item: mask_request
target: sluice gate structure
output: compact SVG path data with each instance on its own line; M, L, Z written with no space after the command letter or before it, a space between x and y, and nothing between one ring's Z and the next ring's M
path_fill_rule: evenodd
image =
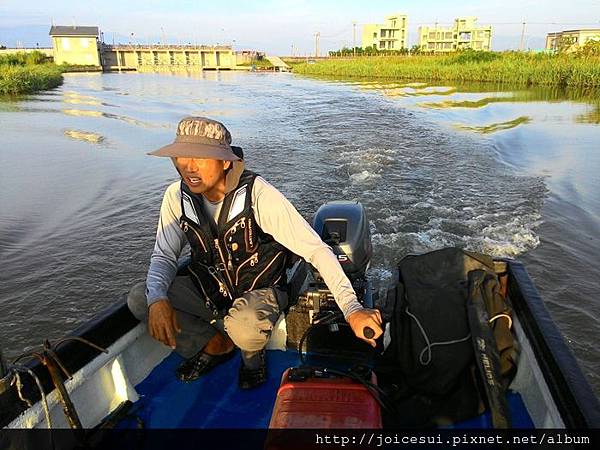
M101 62L104 71L151 71L184 69L185 70L230 70L235 68L236 64L235 56L230 46L180 45L109 45L103 44L100 46Z
M218 45L214 46L194 45L132 44L107 45L101 38L98 27L92 26L52 26L49 34L53 44L52 52L54 60L57 64L67 64L84 66L103 71L144 71L148 72L166 70L170 71L179 70L197 71L206 70L230 70L236 68L236 56L230 45Z

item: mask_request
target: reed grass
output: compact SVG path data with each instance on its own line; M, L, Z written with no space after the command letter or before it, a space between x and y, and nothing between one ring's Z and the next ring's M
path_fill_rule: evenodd
M33 52L31 53L21 53L5 55L0 56L0 95L15 95L32 93L37 91L49 89L59 86L63 82L62 74L63 70L59 66L47 62L47 57L40 52Z
M47 63L48 57L41 52L37 51L27 53L25 52L20 52L12 54L0 55L0 66L7 65L13 66L34 65L42 64Z
M14 95L32 93L37 91L50 89L59 86L62 82L62 72L59 67L50 64L46 65L26 66L0 66L0 94L7 95Z
M347 78L359 77L422 81L491 82L524 85L564 86L581 87L600 87L600 57L593 55L552 54L512 52L495 53L491 52L465 52L451 55L434 56L426 55L398 56L378 56L354 58L335 58L319 61L309 64L305 63L294 66L294 72L309 75L323 75Z

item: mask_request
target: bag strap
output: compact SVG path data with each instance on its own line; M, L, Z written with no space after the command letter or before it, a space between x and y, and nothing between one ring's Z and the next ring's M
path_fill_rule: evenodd
M489 323L489 318L484 297L489 290L485 288L487 284L497 282L496 276L483 270L478 269L468 272L468 285L467 312L474 349L475 359L481 376L491 412L493 428L511 428L510 412L506 398L505 391L500 372L500 359L495 338Z

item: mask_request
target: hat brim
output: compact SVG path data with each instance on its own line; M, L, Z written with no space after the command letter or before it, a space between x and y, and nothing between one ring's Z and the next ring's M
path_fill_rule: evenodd
M241 160L241 158L236 155L230 147L216 146L206 144L178 142L164 146L157 150L147 153L149 155L163 157L184 157L206 159L211 159L233 161Z

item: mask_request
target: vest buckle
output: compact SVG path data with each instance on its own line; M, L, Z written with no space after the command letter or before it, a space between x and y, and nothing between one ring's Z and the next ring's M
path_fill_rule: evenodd
M213 302L208 299L206 299L205 304L206 308L211 312L214 317L218 316L218 310L216 306Z

